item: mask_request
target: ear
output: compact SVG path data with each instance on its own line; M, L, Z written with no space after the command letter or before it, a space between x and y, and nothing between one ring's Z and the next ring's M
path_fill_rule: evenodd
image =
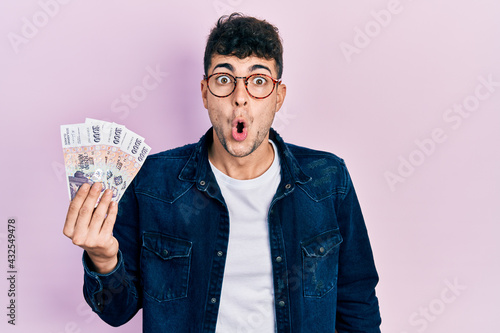
M281 108L284 102L286 95L286 85L284 84L279 84L277 87L276 109L276 112L278 112Z
M207 81L203 79L201 82L201 92L203 103L205 108L208 109L208 103L207 98L208 90Z

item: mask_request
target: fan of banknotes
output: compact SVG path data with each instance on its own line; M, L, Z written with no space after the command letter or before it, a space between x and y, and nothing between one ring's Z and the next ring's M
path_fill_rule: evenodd
M87 118L84 124L61 125L61 134L68 188L69 198L73 199L78 189L82 184L99 182L103 185L102 193L107 189L111 189L113 194L113 200L118 202L128 186L142 166L151 149L145 142L144 138L138 135L121 125L104 121Z

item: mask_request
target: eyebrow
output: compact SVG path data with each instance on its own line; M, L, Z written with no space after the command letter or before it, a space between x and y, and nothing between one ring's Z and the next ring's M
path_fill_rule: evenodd
M266 66L258 64L253 65L250 69L251 73L252 72L258 69L263 69L267 70L272 76L272 73L270 69Z
M218 68L225 68L233 72L234 72L234 68L231 64L227 63L220 63L222 64L218 64L214 67L213 71L214 71Z
M267 70L272 76L272 73L269 67L259 64L255 64L249 68L250 72L253 72L259 69L262 69ZM213 70L214 71L218 68L225 68L233 72L234 72L234 68L231 64L227 63L220 63L215 66Z

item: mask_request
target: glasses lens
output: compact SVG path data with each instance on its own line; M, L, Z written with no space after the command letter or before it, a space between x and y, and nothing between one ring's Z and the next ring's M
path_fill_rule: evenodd
M221 97L227 96L227 95L231 94L234 89L235 81L234 77L233 77L228 74L222 73L220 74L216 74L210 77L208 84L211 92L215 95Z
M273 91L274 85L272 78L266 75L262 74L255 74L248 77L248 83L247 85L249 93L253 96L259 98L267 97Z

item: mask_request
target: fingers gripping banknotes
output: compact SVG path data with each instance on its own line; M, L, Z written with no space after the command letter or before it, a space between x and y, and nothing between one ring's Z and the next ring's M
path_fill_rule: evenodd
M102 182L102 193L107 189L112 190L113 200L118 202L144 162L151 149L145 142L144 138L129 130L125 126L104 121L87 118L84 124L61 125L61 134L66 172L69 198L73 199L79 187L85 183Z

